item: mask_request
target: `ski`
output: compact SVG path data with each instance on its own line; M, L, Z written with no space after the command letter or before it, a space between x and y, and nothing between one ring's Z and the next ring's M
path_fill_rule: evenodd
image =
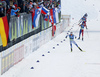
M85 51L81 50L83 51L81 52L87 52Z

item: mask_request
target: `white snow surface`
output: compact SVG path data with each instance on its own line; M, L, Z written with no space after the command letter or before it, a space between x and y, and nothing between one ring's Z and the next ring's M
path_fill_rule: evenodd
M20 62L11 68L1 76L0 77L100 77L100 39L100 4L100 0L62 0L62 14L69 15L71 15L71 22L69 27L67 27L65 31L49 42L42 46L36 51L31 54ZM84 41L75 39L76 43L86 52L81 52L74 44L73 47L73 52L70 52L70 47L69 38L66 39L65 38L66 34L67 36L67 31L72 28L73 33L77 36L78 39L78 34L79 28L77 24L78 20L85 14L83 13L88 13L88 18L87 16L88 21L87 22L88 30L85 29L84 36ZM75 27L72 27L75 22L76 24L73 26ZM34 69L31 69L31 67L34 67ZM41 56L44 54L46 56ZM74 20L72 19L73 17L74 19ZM59 44L59 46L56 45ZM55 47L55 49L52 48ZM47 52L50 51L50 53ZM36 61L39 60L39 62ZM65 39L65 42L64 40Z
M94 31L98 31L96 30L100 31L100 26L98 29L98 27L100 24L100 0L62 0L62 15L71 15L71 24L78 22L82 16L86 13L88 14L88 17L87 24L89 28L89 30Z

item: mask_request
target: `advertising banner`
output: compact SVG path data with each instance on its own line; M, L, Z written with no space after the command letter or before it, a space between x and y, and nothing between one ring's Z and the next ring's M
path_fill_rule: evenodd
M17 18L15 16L13 19L13 27L12 25L13 29L12 32L13 30L12 34L13 38L17 38L17 29L18 31L17 26L18 28L17 24L18 26L17 22Z
M28 14L28 32L31 32L32 30L32 18L31 14Z
M16 64L21 61L24 57L24 45L23 45L19 47L14 50L14 64Z
M9 22L9 36L10 42L12 39L12 24L13 23Z
M3 74L5 72L14 65L14 63L13 56L14 56L12 51L10 51L10 47L9 49L1 53L1 74Z
M24 27L23 22L23 15L21 15L21 37L23 34Z
M17 30L18 28L17 37L18 37L22 36L21 35L20 31L21 29L21 16L17 18L18 20L17 19L18 26Z
M26 28L27 24L26 26L27 22L26 16L24 16L23 19L23 35L27 34L26 33Z
M35 50L36 46L36 35L34 35L32 39L32 44L33 48L32 46L32 51L33 53L36 49Z
M30 40L28 42L24 44L24 57L27 57L32 51L32 39L28 39Z

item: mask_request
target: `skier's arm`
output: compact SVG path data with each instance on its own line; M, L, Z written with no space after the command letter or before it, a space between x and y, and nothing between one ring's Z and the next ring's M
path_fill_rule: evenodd
M79 26L81 24L83 20L82 21L83 16L79 21L79 25L78 23Z
M77 25L81 26L81 24L79 24Z
M78 26L79 25L80 25L82 21L80 18Z
M82 24L82 20L80 20L78 25L80 26Z
M14 9L11 10L14 12L16 12L20 10L18 9L14 10Z
M77 38L76 34L75 36L74 34L75 40Z
M85 18L86 22L85 20L86 29L88 29L86 24L87 20L87 18Z
M86 23L85 24L86 29L88 29Z
M66 38L70 35L68 35L64 38Z
M86 24L86 29L88 29L87 26Z

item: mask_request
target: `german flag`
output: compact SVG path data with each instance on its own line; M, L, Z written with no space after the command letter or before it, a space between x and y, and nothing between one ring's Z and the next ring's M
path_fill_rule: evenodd
M3 47L7 46L8 39L9 33L9 28L7 18L7 16L3 17L1 17L0 20L0 33L2 41Z

